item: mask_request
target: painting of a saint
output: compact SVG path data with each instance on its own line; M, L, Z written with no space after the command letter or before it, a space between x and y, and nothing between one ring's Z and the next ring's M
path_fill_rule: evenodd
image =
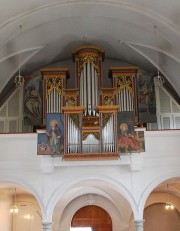
M59 126L58 125L58 121L56 120L51 120L50 122L50 126L51 126L49 131L47 131L48 141L49 139L49 145L51 149L51 152L54 153L58 153L62 152L63 148L63 139L64 141L63 135Z
M125 151L123 152L128 152L132 150L136 150L136 151L140 149L140 146L138 142L135 137L135 134L133 133L128 133L128 127L127 123L121 123L120 126L120 132L118 144L119 145L119 149L123 149Z
M118 115L118 151L120 151L122 153L139 152L143 152L144 150L144 132L142 131L135 131L134 128L134 113L132 112L119 112Z
M49 155L62 154L64 153L64 128L63 121L61 117L61 114L57 113L47 113L46 122L46 133L42 133L38 134L38 154L45 154Z

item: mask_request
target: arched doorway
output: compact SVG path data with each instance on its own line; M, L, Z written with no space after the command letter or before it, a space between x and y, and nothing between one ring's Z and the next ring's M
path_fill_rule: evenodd
M180 177L175 177L177 178L172 178L162 182L153 189L146 202L144 212L144 220L145 218L144 229L145 231L149 231L151 230L158 231L160 226L162 230L167 231L175 231L180 230L180 221L179 217L180 213ZM167 207L169 208L165 207L168 205L173 205L173 207Z
M98 206L92 205L88 205L78 210L74 215L72 219L71 226L72 227L91 227L93 231L112 231L112 222L111 218L107 212L105 210Z
M144 212L144 220L145 218L144 229L146 231L152 231L150 230L158 231L160 226L162 231L175 231L180 230L180 221L179 217L180 215L177 209L175 207L172 211L171 209L167 210L165 208L165 204L163 203L156 203L147 207Z
M41 210L37 200L34 195L30 192L24 187L18 184L14 183L6 182L8 183L2 182L4 183L0 183L0 230L9 231L21 231L25 230L32 231L34 230L41 231L43 230L42 223L42 219Z

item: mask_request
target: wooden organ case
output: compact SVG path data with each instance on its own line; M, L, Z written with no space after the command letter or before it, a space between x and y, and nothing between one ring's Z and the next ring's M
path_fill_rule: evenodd
M116 159L119 157L117 141L117 113L120 111L137 111L137 100L135 94L135 78L137 70L137 67L110 68L110 74L113 84L112 88L103 88L102 83L102 64L104 57L104 51L94 46L83 46L72 52L75 65L75 88L69 90L66 86L66 79L68 76L68 70L63 68L45 68L41 69L44 82L44 104L43 109L44 121L45 121L47 113L61 113L64 117L64 147L62 155L65 160L98 159ZM59 153L50 153L54 155Z

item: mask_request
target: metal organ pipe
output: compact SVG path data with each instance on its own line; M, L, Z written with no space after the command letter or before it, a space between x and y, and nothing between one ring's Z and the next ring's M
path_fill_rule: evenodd
M91 107L92 109L91 104L92 106L91 101L91 87L92 89L91 82L91 78L92 76L90 74L90 65L89 60L86 65L87 67L87 86L88 92L87 90L88 102L87 106L88 114L89 115L91 115Z
M114 114L113 114L108 121L104 127L102 131L103 147L103 151L106 152L115 152L115 148L114 135Z
M94 67L94 81L95 79L94 83L95 95L94 93L95 101L95 106L98 106L99 105L98 100L98 76L96 71Z
M61 111L61 95L55 90L57 89L53 89L49 95L47 96L47 100L46 104L47 108L47 113L60 113Z
M88 62L84 64L83 69L81 72L80 79L80 104L81 106L85 106L85 116L88 115L94 115L95 117L95 109L98 104L98 78L96 70L93 64L88 61Z
M120 110L121 111L133 111L134 109L134 99L133 95L129 92L127 88L125 88L120 92L118 94L118 104L121 105Z
M84 83L83 76L83 72L82 70L80 77L80 105L83 105L84 93L83 88L84 90Z
M87 104L87 95L86 97L87 91L87 85L86 81L87 83L86 78L86 68L84 68L83 75L84 88L82 89L83 93L83 97L84 95L83 100L83 104L82 105L86 106ZM87 114L87 110L85 110L85 116Z
M91 134L89 134L85 140L83 142L83 152L86 153L96 153L100 152L99 147L99 140L98 140Z
M93 96L95 96L96 93L95 92L95 87L94 89L95 83L95 78L93 65L91 65L91 69L92 83L92 87L91 88L92 92L92 106L93 116L95 116L95 97L94 98Z
M67 120L68 124L68 128L67 143L68 149L67 147L68 153L76 153L80 152L80 130L76 125L73 120L72 120L70 115L68 115L68 119Z

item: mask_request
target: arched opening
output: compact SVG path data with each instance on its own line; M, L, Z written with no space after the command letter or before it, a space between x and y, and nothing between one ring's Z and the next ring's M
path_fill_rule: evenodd
M147 199L144 211L144 220L145 218L144 229L146 231L158 231L160 226L163 231L175 231L180 230L180 178L178 177L176 178L169 179L161 183L155 188L153 190ZM166 205L172 205L172 207L168 206Z
M160 226L162 231L175 231L180 230L180 215L177 209L175 208L172 210L166 210L165 208L165 204L163 203L155 203L157 204L153 204L147 207L144 212L144 220L145 218L144 229L145 231L149 231L153 230L154 231L158 231L159 229Z
M69 182L71 187L67 188L62 194L62 187L57 192L54 197L55 200L52 200L52 202L56 201L56 204L54 204L52 216L52 230L60 230L69 231L71 226L72 220L77 211L87 206L98 206L106 211L109 215L111 219L111 230L116 231L120 229L127 229L133 224L132 220L134 220L134 211L137 216L135 208L133 211L135 207L133 203L130 204L131 198L126 199L124 195L128 195L128 191L122 189L123 194L119 191L122 191L116 187L111 183L106 180L98 179L91 179L87 180L90 177L86 176L86 180L79 181L75 184ZM51 203L48 208L51 209Z
M5 231L21 231L25 230L34 231L34 230L41 231L43 230L42 223L42 219L41 210L39 205L38 202L33 194L29 192L23 187L18 184L7 182L9 183L4 183L0 184L0 229L4 230Z
M74 215L72 219L71 226L72 228L83 227L90 227L92 231L112 231L112 221L110 215L102 208L98 206L92 205L88 205L78 210Z

